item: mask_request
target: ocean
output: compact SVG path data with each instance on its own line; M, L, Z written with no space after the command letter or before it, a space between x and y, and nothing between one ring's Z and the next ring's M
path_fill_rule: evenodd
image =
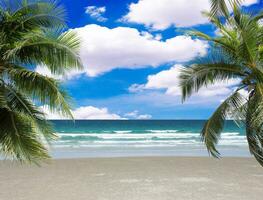
M55 131L59 138L51 143L50 149L52 154L55 158L95 157L111 157L144 156L206 156L209 154L200 139L200 132L205 122L204 120L76 120L75 122L66 120L56 120L51 122L53 123ZM222 156L249 156L248 147L246 140L244 128L238 126L232 121L227 121L218 146Z

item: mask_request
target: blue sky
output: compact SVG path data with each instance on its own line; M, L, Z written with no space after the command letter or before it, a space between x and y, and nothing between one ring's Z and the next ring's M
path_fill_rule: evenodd
M177 84L178 80L177 76L180 67L187 63L191 63L194 58L200 56L205 56L210 46L205 42L197 39L184 36L182 31L194 28L205 32L210 35L216 35L216 29L207 23L206 19L199 12L209 8L209 0L97 0L62 0L61 2L66 8L68 15L67 19L69 28L78 33L82 41L80 55L85 66L83 71L71 71L63 80L63 84L67 89L75 102L74 115L80 119L92 119L96 118L117 119L121 118L138 119L206 119L221 101L230 93L238 80L232 80L228 83L219 83L206 90L202 90L199 95L195 95L185 103L181 104L180 91ZM256 0L246 0L244 3L245 9L258 10L263 4ZM45 74L49 74L45 68L37 67L36 71ZM54 114L50 118L57 118Z

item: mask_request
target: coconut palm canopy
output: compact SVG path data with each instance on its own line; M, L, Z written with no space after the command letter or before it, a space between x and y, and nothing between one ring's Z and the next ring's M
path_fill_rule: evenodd
M199 38L209 41L211 45L211 51L209 56L199 59L192 65L181 70L180 83L182 91L183 101L201 88L215 83L218 81L226 81L230 79L237 79L241 81L236 87L235 91L219 106L205 124L201 133L202 138L209 152L216 157L221 156L216 147L226 120L229 116L238 122L243 122L246 129L246 133L250 151L261 165L263 166L263 80L263 27L260 21L263 16L263 13L256 14L246 13L242 11L239 5L240 1L230 1L230 3L233 13L229 13L228 9L224 1L212 0L211 12L205 14L218 31L218 37L211 37L202 32L194 31L190 31L190 34Z
M20 0L1 0L0 5L0 89L0 143L1 153L9 157L18 159L22 161L31 161L35 162L49 157L48 152L45 146L42 142L44 137L48 141L54 137L50 123L46 120L44 115L36 105L45 105L52 110L67 116L71 116L69 101L70 100L58 81L31 70L32 66L43 65L47 66L53 74L62 74L69 69L82 67L78 54L79 41L75 34L71 32L65 32L66 28L65 19L65 9L54 1L38 0L40 1Z

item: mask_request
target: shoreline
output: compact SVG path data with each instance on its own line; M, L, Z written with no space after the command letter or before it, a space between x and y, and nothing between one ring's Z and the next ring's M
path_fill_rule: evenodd
M1 200L5 200L9 199L14 200L34 199L49 200L72 200L76 199L81 200L87 199L92 200L142 200L152 200L197 199L210 200L212 196L214 200L229 199L233 200L242 199L261 199L263 195L262 185L263 181L262 167L252 158L225 157L219 160L206 157L171 157L141 157L95 158L51 159L48 164L44 164L40 167L32 165L22 165L15 162L7 161L0 161L0 181L1 187L0 194Z
M174 146L174 147L126 147L101 147L79 148L56 148L50 149L50 153L53 158L57 159L84 158L114 158L137 157L209 157L209 154L204 145L194 146L187 145L183 147ZM219 146L218 149L222 157L252 157L247 146L229 147Z

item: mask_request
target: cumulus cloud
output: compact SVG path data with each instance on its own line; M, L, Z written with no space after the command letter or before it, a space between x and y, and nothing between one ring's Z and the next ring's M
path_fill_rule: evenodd
M99 7L93 6L90 6L86 7L85 13L88 14L91 18L95 19L100 22L104 22L107 21L107 18L103 17L103 15L106 11L106 7Z
M145 88L145 85L143 84L134 84L132 85L128 88L129 92L134 93L138 92L142 92Z
M107 108L99 108L91 106L82 106L84 107L80 107L72 111L72 113L74 117L74 119L125 119L120 116L116 114L112 113L111 114ZM50 111L46 106L42 106L40 107L46 115L47 119L68 119L59 115L60 114L50 112Z
M119 27L111 29L109 28L93 24L94 25L88 25L84 27L74 29L80 37L82 41L81 44L80 55L85 67L84 72L89 76L95 76L112 70L118 68L126 68L135 69L150 66L156 67L161 64L178 61L182 62L190 60L197 56L205 55L208 47L206 42L186 36L177 36L160 42L160 36L155 36L147 32L140 33L137 29L125 27Z
M140 0L136 3L131 3L129 6L129 11L127 15L122 18L122 21L124 21L136 23L143 24L154 29L162 30L167 28L171 26L182 27L188 27L197 25L207 23L207 18L202 15L202 11L208 11L210 8L210 1L208 0L148 0ZM244 0L243 5L248 6L252 4L257 3L257 0Z
M131 112L125 114L125 118L126 117L133 119L150 119L153 117L151 115L147 114L139 114L139 111L137 110L135 110Z
M259 2L258 0L244 0L242 4L245 6L249 6L253 4L255 4Z
M141 32L134 28L122 27L113 28L113 29L93 24L84 27L73 29L79 36L81 40L80 57L84 65L83 71L78 71L74 70L67 73L65 77L68 79L75 77L80 74L84 73L88 76L97 76L117 68L121 68L136 69L146 67L156 67L159 65L172 62L183 62L188 61L197 56L202 56L206 54L208 46L207 42L192 38L188 36L177 36L161 42L161 34L153 35L148 32ZM49 70L42 66L38 66L36 70L42 74L52 76ZM55 78L61 78L61 76L55 76Z
M163 89L167 95L178 96L182 95L181 94L181 90L179 86L179 78L180 70L183 66L178 64L167 70L164 70L156 74L148 76L148 80L146 84L138 85L140 84L132 85L129 89L130 92L139 92L143 90L158 90ZM233 87L239 83L241 81L238 79L231 79L228 81L219 81L214 84L215 85L209 85L211 86L201 88L198 93L195 94L195 96L203 97L222 96L229 94L233 91Z
M150 119L153 117L151 115L147 114L142 114L144 115L140 115L136 118L138 119L145 120Z

